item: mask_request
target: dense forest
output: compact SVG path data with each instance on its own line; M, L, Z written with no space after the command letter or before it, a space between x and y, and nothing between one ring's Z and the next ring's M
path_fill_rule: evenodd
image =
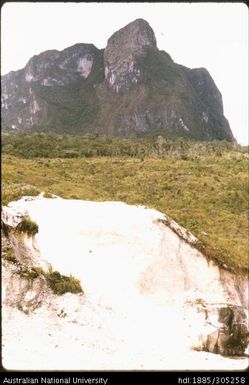
M37 157L48 158L58 158L101 157L105 156L112 157L119 157L146 158L161 158L168 157L184 159L196 159L200 156L207 155L221 156L227 152L239 153L246 153L248 148L237 144L225 141L199 142L181 138L173 140L168 139L161 136L154 136L150 135L130 138L122 138L106 136L102 136L98 134L72 135L67 134L41 133L26 134L22 133L2 133L2 153L17 156L28 159Z

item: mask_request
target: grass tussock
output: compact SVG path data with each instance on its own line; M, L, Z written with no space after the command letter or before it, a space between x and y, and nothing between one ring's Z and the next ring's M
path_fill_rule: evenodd
M30 236L34 236L37 232L38 234L39 229L38 225L32 220L31 219L31 218L27 216L16 226L16 231L21 233L25 233L29 235Z
M21 269L19 274L21 278L25 279L29 281L32 281L39 277L44 277L54 294L58 295L62 295L66 293L72 293L74 294L83 293L81 286L80 281L74 277L70 275L70 276L61 275L58 271L51 271L48 273L44 272L42 268L38 267L34 267L30 269ZM13 263L12 261L8 260L8 261Z
M20 273L20 277L25 279L29 281L33 281L34 279L38 278L41 273L38 273L35 268L33 268L29 270L25 269L27 270L21 270Z
M81 287L80 282L80 281L74 277L70 275L69 277L64 275L61 275L59 272L56 271L46 274L46 278L49 285L53 292L58 295L62 295L68 292L76 294L84 292L83 291Z
M17 263L17 259L16 259L14 251L12 247L3 247L2 252L2 258L9 262L13 264L16 264Z

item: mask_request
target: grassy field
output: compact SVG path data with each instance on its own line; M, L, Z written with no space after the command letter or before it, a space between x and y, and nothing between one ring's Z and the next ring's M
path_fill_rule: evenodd
M182 155L178 156L166 155L162 157L135 157L115 156L109 157L43 158L35 157L31 159L7 154L2 155L2 200L4 204L23 195L33 195L43 191L49 194L55 194L65 198L102 201L111 200L122 201L132 204L144 205L166 213L190 231L206 245L210 255L234 269L247 270L249 266L248 261L248 155L245 151L229 150L217 152L217 148L214 152L199 151L198 156Z

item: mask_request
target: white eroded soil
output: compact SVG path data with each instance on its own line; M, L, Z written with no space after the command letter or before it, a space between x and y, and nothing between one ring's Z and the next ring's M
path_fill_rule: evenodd
M44 301L42 306L27 314L9 306L3 307L3 363L7 369L54 369L72 370L97 369L159 369L163 370L218 369L234 370L245 369L248 363L246 358L226 358L215 354L194 351L192 347L198 345L201 335L216 329L217 325L206 325L202 315L186 305L186 301L203 300L213 304L228 303L230 299L219 280L220 275L218 267L208 263L201 254L181 239L169 228L156 221L164 216L157 211L141 207L131 206L118 202L91 202L72 200L38 198L33 200L21 200L11 204L12 209L28 213L39 226L39 232L35 235L36 247L41 252L41 257L52 265L53 269L67 275L71 274L80 279L85 295L75 295L68 293L62 296L49 295ZM235 301L239 304L239 298L235 297Z

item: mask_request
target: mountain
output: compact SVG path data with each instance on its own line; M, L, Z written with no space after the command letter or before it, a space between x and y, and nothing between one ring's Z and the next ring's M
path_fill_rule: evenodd
M109 38L105 50L100 50L91 44L77 44L61 51L51 50L32 57L24 68L18 71L13 71L2 77L2 125L4 130L47 131L74 133L97 133L110 135L129 136L144 134L159 134L171 138L180 137L201 140L225 139L229 141L234 140L229 124L223 113L222 96L207 70L203 68L190 69L174 62L168 53L158 50L154 31L144 19L137 19L115 33Z

